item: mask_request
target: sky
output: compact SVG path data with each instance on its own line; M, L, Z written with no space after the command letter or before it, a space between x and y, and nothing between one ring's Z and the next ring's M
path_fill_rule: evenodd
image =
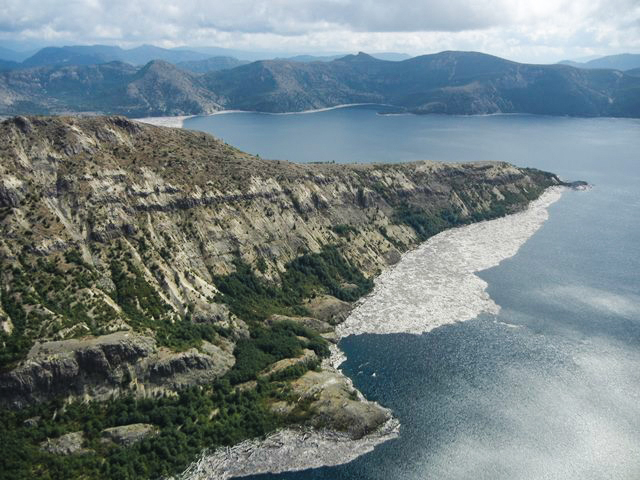
M484 52L523 62L540 63L625 52L640 53L640 0L224 0L0 0L0 46L24 50L46 45L105 44L133 47L142 44L152 44L165 47L190 46L215 46L254 51L268 50L286 53L399 52L416 55L447 50L471 50Z

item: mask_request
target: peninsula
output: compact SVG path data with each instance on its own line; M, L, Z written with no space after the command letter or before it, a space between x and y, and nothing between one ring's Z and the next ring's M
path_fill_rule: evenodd
M356 300L372 291L374 277L400 260L402 254L445 229L522 211L549 187L564 184L553 174L502 163L443 164L431 162L381 165L300 164L256 158L202 133L142 124L122 117L13 117L0 123L0 199L1 325L0 396L4 472L17 479L29 476L156 477L179 473L205 450L269 434L285 427L302 426L356 441L393 433L391 411L367 400L326 361Z

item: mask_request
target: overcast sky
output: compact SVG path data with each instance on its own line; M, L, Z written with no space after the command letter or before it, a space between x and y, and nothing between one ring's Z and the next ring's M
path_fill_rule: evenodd
M217 46L248 50L265 50L295 53L354 52L401 52L413 55L448 50L476 50L526 62L554 62L562 59L625 52L640 53L640 0L267 0L4 0L0 0L0 46L8 47L77 44L115 44L126 47L147 43L168 47L187 45L200 46Z

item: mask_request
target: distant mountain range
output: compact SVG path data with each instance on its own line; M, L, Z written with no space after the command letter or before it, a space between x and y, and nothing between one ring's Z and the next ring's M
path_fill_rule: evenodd
M17 51L2 47L0 47L0 60L16 62L21 62L35 53L38 50L21 51Z
M202 60L209 58L207 54L186 50L171 50L150 45L146 45L126 50L116 46L92 45L94 46L78 46L50 47L44 48L22 62L22 67L73 65L91 65L117 61L125 62L134 65L143 65L153 60L164 60L172 63Z
M606 56L590 60L586 62L579 62L567 60L560 62L562 64L573 66L577 68L594 69L613 69L625 71L640 68L640 54L630 54L627 53L623 54Z
M117 46L101 45L81 45L77 46L46 47L34 52L18 52L0 47L0 69L12 69L45 66L94 65L118 61L140 66L154 60L163 60L180 66L192 71L201 73L224 68L232 68L252 61L276 58L277 54L250 52L214 47L182 47L171 49L167 49L150 45L144 45L130 49L123 49ZM305 62L318 61L331 61L344 56L344 54L327 56L301 55L283 58L288 60ZM387 60L403 60L411 57L409 55L391 52L375 54L376 58Z
M184 49L166 49L149 45L145 45L135 48L126 50L116 46L95 45L87 46L49 47L41 49L26 58L22 58L18 52L0 48L0 70L11 70L38 67L78 66L87 65L99 65L112 62L119 62L128 63L135 66L142 66L154 60L162 60L176 65L181 69L197 73L201 73L230 68L242 65L250 62L227 56L218 56L212 57L208 54ZM21 58L21 63L15 60Z
M251 62L270 59L309 62L319 61L328 62L345 57L344 53L317 55L304 54L292 55L266 51L256 52L218 47L193 47L187 46L168 49L150 45L144 45L129 49L106 45L75 45L59 47L46 47L39 50L17 51L0 46L0 69L12 69L39 66L90 65L119 61L140 66L154 60L163 60L199 73L222 69L218 65L230 68ZM558 63L586 69L607 69L628 70L640 67L640 54L622 54L599 57L587 57L577 60L565 60ZM382 60L401 61L411 58L408 54L392 52L371 53L374 58ZM206 62L215 56L216 60ZM204 62L199 65L193 62ZM208 64L214 67L209 69Z
M422 56L399 62L381 61L363 53L347 56L329 63L294 64L281 61L263 61L228 70L205 75L203 80L208 89L217 93L223 104L233 108L274 112L297 111L346 103L368 102L394 105L406 111L420 113L477 114L504 112L518 112L555 115L614 116L640 116L640 81L617 71L581 70L561 65L530 65L513 62L489 55L471 52L443 52L438 54Z
M224 108L271 112L300 111L352 103L382 103L395 106L399 112L459 114L522 113L557 115L640 117L640 76L615 70L579 69L565 65L532 65L513 62L489 55L472 52L444 52L400 61L384 61L363 53L328 61L305 62L286 60L259 61L223 70L207 71L205 59L188 60L181 68L164 61L153 61L140 68L120 61L96 65L50 66L0 72L0 114L33 113L87 112L117 113L133 116L204 114Z

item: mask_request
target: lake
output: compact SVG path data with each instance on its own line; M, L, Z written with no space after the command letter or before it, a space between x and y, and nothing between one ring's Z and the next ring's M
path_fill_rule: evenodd
M587 179L595 188L585 192L568 192L549 208L550 219L513 257L479 274L489 284L488 293L502 309L498 316L483 315L469 321L445 326L422 335L397 334L348 336L339 343L349 359L341 367L367 397L392 409L402 425L399 437L346 465L278 475L259 475L252 479L340 480L345 479L640 479L640 120L630 119L590 119L513 115L472 117L444 116L380 115L381 107L359 107L314 113L281 115L234 113L187 119L184 128L207 131L244 150L264 157L296 161L397 162L421 159L452 161L498 160L552 171L569 180Z

